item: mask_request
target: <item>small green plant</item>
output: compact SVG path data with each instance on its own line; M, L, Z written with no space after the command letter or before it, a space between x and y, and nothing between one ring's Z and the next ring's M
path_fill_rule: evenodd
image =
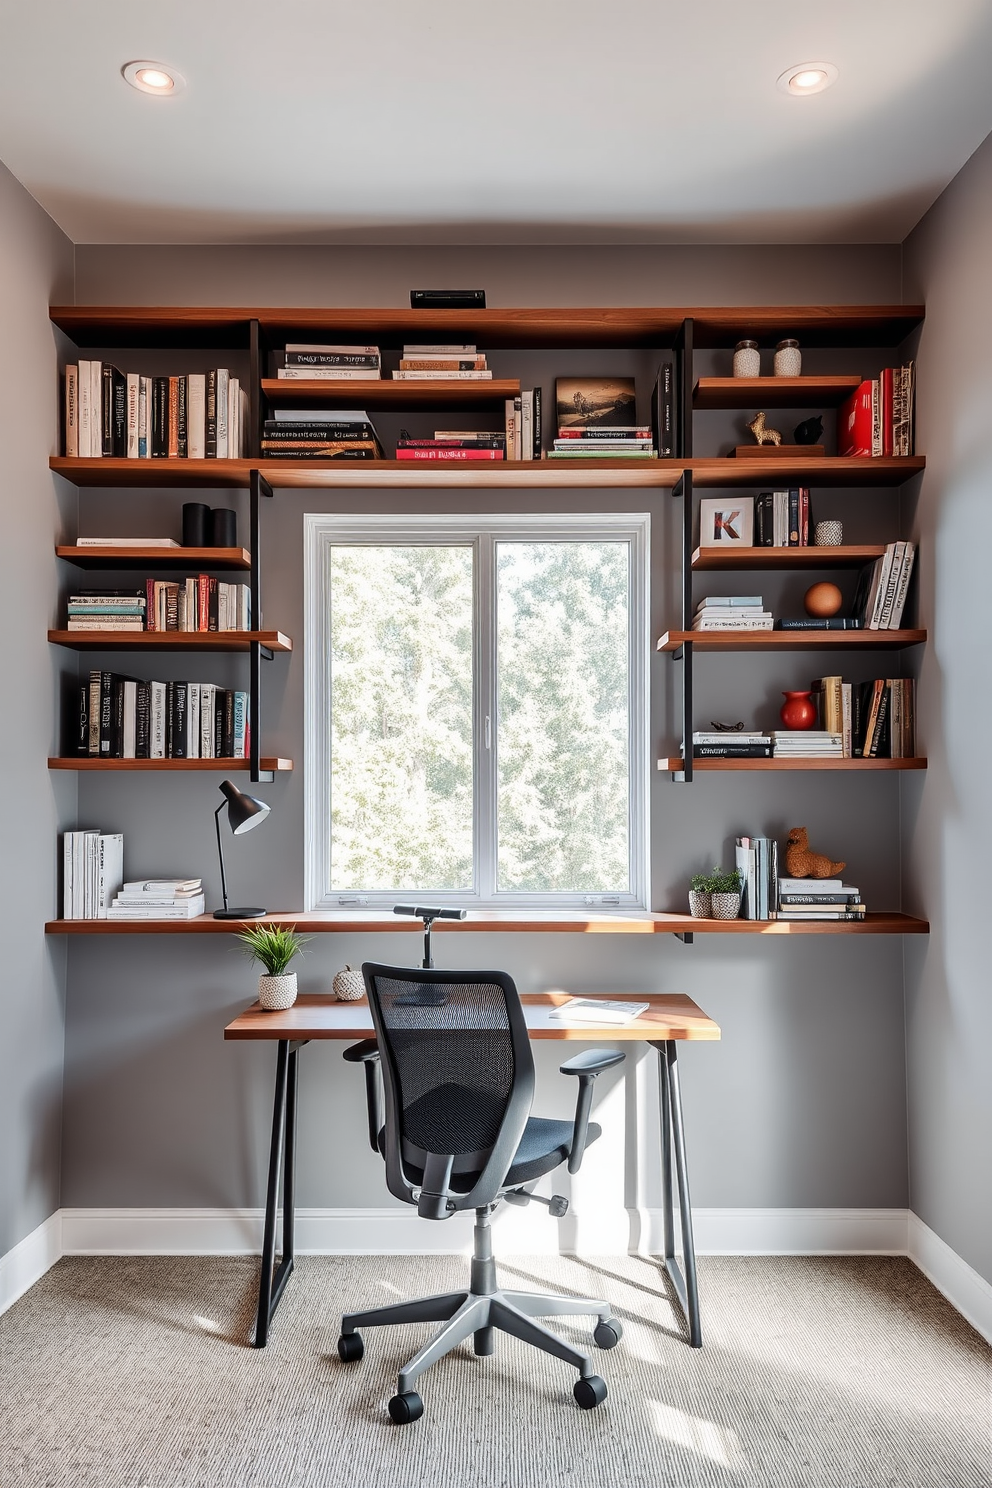
M739 870L724 871L715 865L711 874L695 874L691 880L691 889L695 892L707 892L712 894L739 893L741 889L741 875Z
M706 893L710 892L711 878L711 874L697 874L692 876L690 883L690 887L693 892L702 893Z
M245 954L262 965L269 976L277 976L285 974L291 961L313 937L297 935L295 926L258 925L238 933L238 938L247 948Z

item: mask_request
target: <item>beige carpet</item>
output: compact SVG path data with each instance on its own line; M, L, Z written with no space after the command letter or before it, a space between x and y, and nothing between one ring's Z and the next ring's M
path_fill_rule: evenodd
M384 1412L398 1366L430 1331L426 1328L368 1330L363 1363L343 1366L335 1352L340 1310L460 1285L466 1265L456 1258L303 1258L286 1292L266 1350L247 1348L256 1267L249 1258L65 1259L0 1319L0 1486L8 1488L383 1488L757 1488L990 1488L992 1479L992 1352L908 1261L897 1259L703 1259L700 1264L705 1348L687 1348L654 1263L636 1258L514 1260L499 1268L506 1287L557 1287L610 1297L626 1328L621 1346L599 1357L610 1398L594 1412L581 1412L570 1396L574 1373L561 1363L498 1334L495 1356L481 1360L463 1347L423 1377L424 1418L410 1427L394 1428ZM582 1338L580 1325L562 1321L561 1333Z

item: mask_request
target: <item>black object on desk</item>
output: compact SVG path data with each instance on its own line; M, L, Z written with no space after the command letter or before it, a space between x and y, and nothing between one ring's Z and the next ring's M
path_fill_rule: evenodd
M189 502L182 505L182 545L186 547L208 547L208 532L212 510L204 503Z

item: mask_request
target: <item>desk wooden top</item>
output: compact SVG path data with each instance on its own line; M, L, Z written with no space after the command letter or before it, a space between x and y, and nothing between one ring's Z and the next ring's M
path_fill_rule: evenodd
M630 1024L610 1025L562 1021L549 1015L555 1007L567 1002L572 994L553 992L521 995L530 1038L594 1042L684 1040L720 1040L720 1028L688 996L678 994L609 993L610 1000L647 1001L651 1006ZM224 1039L270 1040L363 1039L375 1033L366 997L354 1002L340 1002L324 994L302 994L291 1008L281 1011L264 1010L256 1002L225 1027Z

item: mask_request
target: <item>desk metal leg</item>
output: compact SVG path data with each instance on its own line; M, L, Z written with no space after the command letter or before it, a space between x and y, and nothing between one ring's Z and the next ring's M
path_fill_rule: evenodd
M688 1326L691 1347L702 1348L702 1338L682 1110L678 1073L676 1040L651 1042L659 1057L659 1081L664 1239L664 1265L675 1289L680 1306ZM674 1224L673 1160L677 1187L682 1249L682 1269L676 1257Z
M280 1039L277 1050L276 1075L258 1299L253 1345L257 1348L266 1347L269 1326L294 1265L295 1173L295 1147L297 1116L298 1053L303 1043ZM282 1255L276 1266L275 1249L280 1169L282 1169L283 1193Z

